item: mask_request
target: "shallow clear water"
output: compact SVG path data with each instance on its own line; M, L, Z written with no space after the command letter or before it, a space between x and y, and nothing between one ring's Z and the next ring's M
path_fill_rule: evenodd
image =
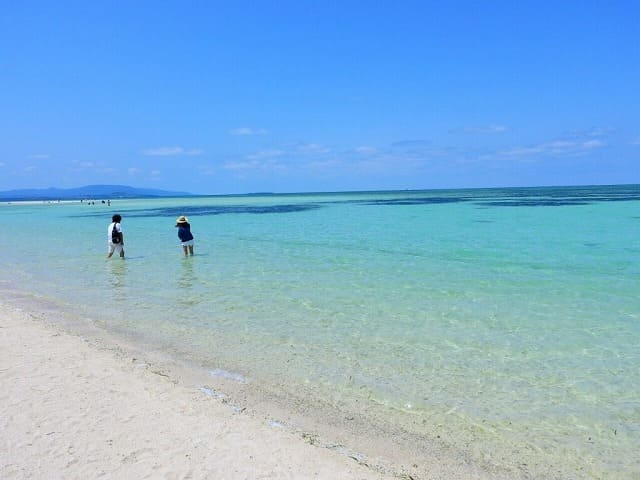
M389 192L117 200L110 206L73 203L0 204L0 215L6 230L0 237L0 280L4 285L57 299L103 327L153 342L165 348L275 385L346 404L357 399L386 410L389 420L401 422L408 415L418 433L445 434L452 445L467 445L478 457L496 462L519 455L543 464L561 463L586 478L638 478L640 469L640 186ZM122 214L127 260L105 260L107 225L113 212ZM196 257L183 259L174 226L176 216L188 215L195 238Z

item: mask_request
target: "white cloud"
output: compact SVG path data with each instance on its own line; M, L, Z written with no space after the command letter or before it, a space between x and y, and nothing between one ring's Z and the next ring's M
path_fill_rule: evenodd
M43 153L40 153L36 154L32 154L27 157L27 158L32 159L46 159L50 158L50 155L48 154Z
M334 171L343 166L342 162L334 158L331 159L314 161L307 163L307 167L314 170L325 171Z
M158 170L152 170L150 173L150 174L152 177L156 177L160 176L161 172Z
M586 149L590 149L603 147L607 145L603 142L598 140L591 140L582 143L582 147Z
M631 141L631 145L640 145L640 137L636 138L635 140Z
M128 169L128 175L130 176L134 176L138 175L141 171L140 169L133 167L132 167Z
M302 157L319 159L332 152L332 148L314 143L300 143L298 144L286 145L281 148L276 148L261 150L251 154L246 155L244 158L250 162L257 161L271 161L270 169L272 169L274 159L281 159L298 163ZM243 168L247 168L247 164L242 164Z
M539 153L543 152L543 148L540 146L535 146L533 147L516 147L506 150L499 152L499 155L506 156L525 156Z
M311 143L305 144L298 144L295 148L295 153L307 155L324 154L331 152L331 148L319 144Z
M24 171L27 172L32 172L37 170L39 169L35 166L31 165L24 168Z
M494 134L503 133L509 130L508 126L500 125L482 125L480 126L471 126L463 127L460 129L456 129L452 130L453 133L460 132L464 133L479 134Z
M241 170L254 169L258 168L261 164L258 160L252 160L254 161L240 162L226 162L223 167L223 168L227 170Z
M166 156L177 155L183 152L183 148L179 147L158 147L160 148L155 148L143 150L143 155L150 156Z
M608 136L616 130L610 127L598 128L592 128L588 130L574 130L569 132L569 136L573 138L588 138Z
M250 171L266 173L276 172L281 172L287 169L286 165L273 159L267 159L261 160L255 159L251 159L247 161L228 161L223 165L223 169L233 171L239 173L250 172Z
M273 158L282 156L286 153L284 150L275 149L271 150L266 150L257 152L249 155L245 158L252 160L256 160L269 158Z
M261 135L265 135L268 133L266 129L261 128L239 127L241 128L236 128L229 131L229 134L237 136L246 136Z
M142 154L146 156L165 156L186 155L191 156L200 155L205 152L201 149L185 149L182 147L159 147L157 148L152 148L143 150Z
M566 141L558 140L560 141L553 141L546 144L549 148L554 149L559 149L570 148L576 146L576 142Z
M75 172L73 173L81 172L92 169L98 171L99 165L92 161L81 161L75 160L71 162L71 165L66 169L70 172Z
M567 140L559 140L540 144L526 147L516 147L498 152L498 156L511 157L522 157L534 155L559 156L577 156L584 155L595 149L605 147L607 144L599 140L592 139L579 141Z
M431 142L424 140L402 140L391 143L391 148L403 149L412 148L423 148L431 146Z
M6 166L6 164L2 162L0 162L0 167L2 167Z

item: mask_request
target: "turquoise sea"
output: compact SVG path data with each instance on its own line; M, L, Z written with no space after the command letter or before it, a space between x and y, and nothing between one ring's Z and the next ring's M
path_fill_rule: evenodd
M112 332L145 342L219 372L264 385L283 395L320 400L339 409L355 409L419 435L442 439L480 462L507 467L529 478L640 478L640 185L615 186L256 195L121 200L113 199L111 205L74 202L1 203L0 212L4 232L0 236L0 287L6 297L15 292L52 300L74 315ZM127 258L105 260L108 223L113 213L121 213ZM176 234L175 218L188 215L195 238L195 257L183 258Z

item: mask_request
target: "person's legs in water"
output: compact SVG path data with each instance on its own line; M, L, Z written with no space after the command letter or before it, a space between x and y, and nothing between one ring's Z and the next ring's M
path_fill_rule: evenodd
M113 254L118 250L120 258L124 258L125 256L124 248L122 245L118 245L110 244L108 250L107 258L111 258Z

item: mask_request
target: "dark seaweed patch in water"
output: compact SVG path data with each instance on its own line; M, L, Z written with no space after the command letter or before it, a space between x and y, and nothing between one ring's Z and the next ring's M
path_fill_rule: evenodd
M416 198L386 199L365 201L359 202L366 205L414 205L435 204L456 203L469 201L470 199L466 197L420 197Z
M488 206L504 206L511 207L530 206L534 207L539 206L558 206L589 205L595 203L604 202L640 201L640 195L628 194L630 195L589 195L580 196L570 195L562 195L558 193L548 195L545 191L545 194L538 197L532 196L526 199L513 195L510 200L506 198L492 201L477 202L477 205Z
M609 196L598 196L584 197L584 200L588 200L591 202L606 202L629 201L640 201L640 195L611 195Z
M511 207L563 206L586 205L601 202L640 201L640 185L617 186L551 187L534 187L478 190L473 192L473 199L479 207L498 207L502 206Z
M479 202L478 205L488 206L493 207L497 206L516 207L529 206L533 207L542 206L562 206L585 205L592 203L592 202L580 200L564 200L542 199L532 199L530 200L515 200L501 201Z
M131 218L158 217L167 217L185 215L192 217L197 216L206 216L230 214L266 214L289 213L299 212L321 208L316 204L292 204L290 205L252 206L188 206L172 207L152 209L130 210L123 213L126 217ZM104 216L104 214L92 214L80 215L89 217L98 216Z
M640 201L640 188L634 184L627 186L599 186L577 187L537 187L517 189L491 190L484 195L476 197L477 205L490 206L560 206L585 205L602 202Z
M134 211L127 212L127 217L135 217L176 216L187 213L190 216L205 216L231 214L272 214L300 212L320 208L315 204L305 204L295 205L250 206L191 206L171 207L159 209Z

